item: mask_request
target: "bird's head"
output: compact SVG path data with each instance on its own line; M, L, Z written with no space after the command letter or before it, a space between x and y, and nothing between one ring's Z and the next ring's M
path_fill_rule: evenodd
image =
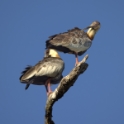
M96 21L95 21L93 22L92 23L92 24L86 28L84 29L88 29L87 34L92 41L96 33L100 28L100 22Z
M47 49L45 55L45 57L55 57L60 58L60 57L57 51L53 49Z

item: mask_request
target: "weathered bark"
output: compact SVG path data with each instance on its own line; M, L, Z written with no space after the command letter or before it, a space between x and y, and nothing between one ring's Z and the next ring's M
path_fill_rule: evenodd
M88 65L88 64L84 62L87 60L88 56L87 54L83 59L78 65L74 67L72 71L60 81L60 83L56 89L55 89L53 93L50 94L47 100L45 110L45 124L55 124L52 119L52 108L55 102L63 96L75 82L80 74L81 74L87 69Z

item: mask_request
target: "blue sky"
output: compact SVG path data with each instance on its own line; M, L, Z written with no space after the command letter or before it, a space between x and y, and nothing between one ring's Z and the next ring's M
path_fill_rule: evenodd
M54 34L64 32L75 27L84 28L96 20L100 21L101 25L101 28L97 34L90 49L85 54L89 54L89 58L87 62L89 66L86 72L80 76L73 87L65 94L63 98L56 102L53 109L53 119L56 123L62 124L66 123L71 124L124 124L124 55L123 57L124 49L123 50L124 42L124 15L124 0L103 0L105 1L93 0L86 1L78 0L61 0L63 1L55 0L10 0L1 0L0 3L0 57L1 55L0 74L1 79L0 86L0 124L6 124L10 123L15 124L44 124L44 112L46 100L46 94L44 86L36 86L32 85L26 92L24 88L26 86L18 81L22 70L28 65L33 65L43 58L45 47L45 42L48 38L50 36ZM74 66L75 62L75 56L61 53L59 54L65 62L65 69L63 73L64 76L70 72ZM55 90L56 85L51 88ZM84 55L78 58L81 60Z

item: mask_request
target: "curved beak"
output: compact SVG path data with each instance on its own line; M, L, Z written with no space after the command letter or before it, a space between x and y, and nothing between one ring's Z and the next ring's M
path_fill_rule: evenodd
M85 28L82 30L86 30L93 27L89 26Z
M93 21L95 22L91 22L93 23L89 26L83 29L83 30L87 30L87 29L91 28L97 31L100 27L100 22L96 21Z

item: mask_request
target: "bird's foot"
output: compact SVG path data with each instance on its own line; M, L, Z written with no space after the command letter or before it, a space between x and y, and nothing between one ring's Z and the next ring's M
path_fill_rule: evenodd
M49 91L48 93L47 91L47 96L49 96L52 92L53 91Z

